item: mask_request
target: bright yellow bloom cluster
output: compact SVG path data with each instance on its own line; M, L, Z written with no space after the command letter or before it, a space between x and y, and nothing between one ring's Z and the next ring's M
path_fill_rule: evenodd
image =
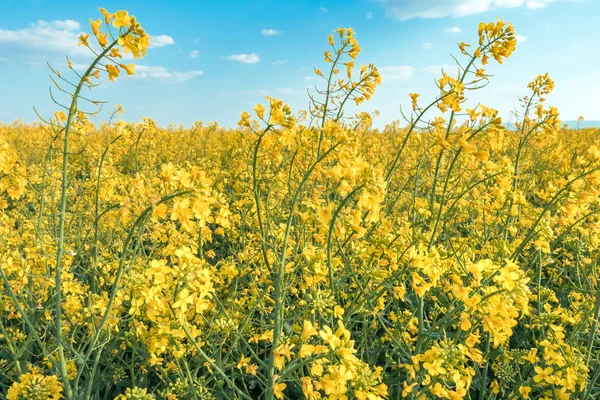
M377 86L381 84L382 78L378 70L373 64L365 65L360 65L358 80L353 80L353 73L355 66L355 61L361 50L355 37L355 33L352 28L339 28L334 31L339 34L339 46L337 46L333 35L329 35L328 40L331 50L326 50L324 54L325 62L331 63L329 75L325 76L320 69L315 68L315 73L326 80L327 89L323 90L316 89L317 94L323 96L324 100L318 100L312 96L310 113L324 124L327 116L335 116L333 120L338 120L342 118L342 110L348 100L353 100L357 106L370 99L374 93ZM340 72L339 68L343 65L345 68L347 79L337 77ZM349 57L349 61L344 61L345 56Z
M150 44L150 37L144 30L134 16L130 16L128 12L123 9L112 14L102 8L99 9L105 19L94 20L90 19L90 26L104 57L112 63L106 63L105 67L109 80L113 81L118 78L122 68L129 75L135 75L134 64L129 64L117 63L116 59L123 57L118 48L122 48L126 54L131 54L135 58L140 58L145 57L148 48ZM79 38L79 44L90 48L89 39L90 33L86 34L81 34ZM117 39L110 44L108 40L109 35L113 37L110 31L111 22L113 27L119 29ZM104 34L102 31L103 21L110 32ZM97 78L100 70L97 69L91 74Z
M25 192L27 183L25 171L25 167L18 161L15 152L13 152L8 143L0 136L0 210L7 208L9 200L18 200Z
M62 398L62 392L63 388L61 384L55 376L46 376L33 370L24 374L19 377L19 381L14 383L10 386L6 395L6 400L57 400Z
M517 42L514 31L514 27L510 24L506 24L501 20L497 20L496 23L480 23L478 27L479 43L479 47L474 51L474 56L481 59L483 65L487 65L488 51L498 63L502 64L503 59L508 58L516 48Z

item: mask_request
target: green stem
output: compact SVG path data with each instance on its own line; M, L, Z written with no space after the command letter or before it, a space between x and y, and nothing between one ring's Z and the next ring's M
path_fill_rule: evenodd
M285 231L282 247L281 256L275 279L275 314L273 344L270 356L268 372L268 387L266 395L266 400L272 400L274 397L274 377L275 373L274 358L274 350L278 347L283 325L283 297L282 293L287 249L290 234L295 211L303 188L317 165L342 143L337 143L320 156L316 160L305 174L296 191L291 205Z
M153 205L146 208L134 223L124 243L122 252L115 278L112 285L112 290L103 316L99 324L95 329L95 333L92 339L88 344L88 349L83 358L82 367L80 368L74 381L74 385L77 390L79 380L81 377L85 366L95 348L104 327L110 316L119 287L120 283L125 271L125 264L129 251L129 247L135 233L142 225L148 215L152 210L156 206L179 196L190 193L190 191L180 191L164 197Z
M59 226L56 259L55 284L55 324L58 358L60 375L64 386L66 400L73 399L73 393L68 376L62 333L62 295L61 290L63 261L65 237L65 226L67 206L67 194L69 182L68 175L70 136L73 121L77 112L77 101L81 90L96 66L100 61L118 42L116 39L112 44L104 49L95 59L88 68L79 82L73 94L65 127L65 131L62 166L61 193L59 212Z
M243 392L235 385L224 371L210 359L206 353L205 353L191 334L189 330L185 321L182 321L181 326L185 333L188 338L196 350L205 361L226 381L229 386L243 398L247 400L251 400L253 399ZM169 303L169 308L170 308L174 316L176 315L171 305Z
M592 322L592 325L590 329L590 336L587 345L586 365L590 371L597 368L591 368L590 363L592 354L592 350L594 342L596 337L596 333L598 326L598 320L600 316L600 285L597 285L597 289L596 293L594 315ZM587 389L582 392L580 399L587 399L589 396L589 391L593 389L593 385L589 385Z

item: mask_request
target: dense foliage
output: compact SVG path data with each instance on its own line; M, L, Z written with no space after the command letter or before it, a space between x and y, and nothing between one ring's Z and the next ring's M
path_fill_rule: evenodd
M536 77L521 100L515 131L506 129L494 109L481 105L465 109L466 93L485 87L488 58L500 62L516 48L513 27L500 21L478 26L479 41L472 54L460 43L465 62L439 79L439 96L424 106L413 92L408 128L394 123L381 130L371 129L372 115L363 112L347 119L343 112L346 100L359 104L369 99L382 79L375 65L353 66L360 51L352 29L338 29L325 55L330 71L314 70L326 86L312 94L309 112L296 114L277 98L242 115L238 130L225 129L215 124L160 128L150 118L138 123L113 122L94 127L81 107L80 88L93 87L105 72L112 81L122 70L134 74L134 66L118 64L119 48L141 58L149 40L137 22L124 11L111 14L102 9L106 24L118 29L110 43L102 32L103 21L90 21L100 49L90 68L78 78L68 106L42 125L0 124L0 393L10 399L300 399L477 399L592 399L600 396L599 326L600 166L599 131L562 129L557 109L544 107L544 98L554 87L548 75ZM65 76L54 70L57 86ZM80 44L93 48L87 35Z

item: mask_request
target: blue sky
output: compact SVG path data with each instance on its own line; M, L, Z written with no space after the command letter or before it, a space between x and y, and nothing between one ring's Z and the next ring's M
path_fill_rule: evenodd
M308 107L306 89L315 83L313 67L326 68L322 55L327 46L327 35L338 27L353 27L362 50L357 63L374 63L380 70L384 80L371 101L364 104L360 109L381 112L378 127L400 117L399 106L410 107L409 91L421 93L420 101L433 98L435 91L433 80L440 76L440 68L452 66L450 53L458 55L458 42L476 43L477 23L492 21L497 17L514 24L520 40L515 53L502 66L492 62L487 70L496 75L488 87L471 97L470 106L480 103L499 109L506 119L520 96L527 94L526 84L538 74L549 72L557 87L547 103L557 106L563 120L572 120L581 115L587 120L600 120L600 0L298 0L120 1L0 0L0 122L9 123L19 117L28 122L35 120L34 105L42 115L50 115L57 109L48 96L49 77L45 61L66 73L64 54L69 54L75 64L85 63L86 57L77 46L77 34L89 31L89 18L100 19L99 6L113 12L124 8L134 15L152 37L153 46L139 63L136 77L123 77L94 90L94 98L124 105L124 120L138 120L143 116L151 117L160 124L216 121L225 126L234 126L243 110L250 111L257 102L266 102L265 95L281 98L297 111ZM108 112L103 112L96 121L107 119Z

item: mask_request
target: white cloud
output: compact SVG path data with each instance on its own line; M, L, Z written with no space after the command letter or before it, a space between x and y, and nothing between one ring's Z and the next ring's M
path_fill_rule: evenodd
M462 29L460 27L456 26L455 27L447 28L443 29L443 32L450 33L458 33L462 32Z
M184 72L171 70L163 66L157 66L135 65L135 75L130 78L143 79L151 79L160 80L169 83L178 83L186 81L198 76L202 76L204 73L200 70L182 71ZM79 63L72 63L72 68L77 71L85 71L90 65ZM60 66L67 68L67 64L65 63ZM31 64L38 65L35 62L31 62Z
M71 68L76 71L85 71L89 68L89 64L72 62L71 64ZM27 61L27 64L32 65L40 66L44 66L47 64L46 63L35 61ZM66 62L65 63L60 65L64 67L64 68L68 68L68 66Z
M379 71L384 82L387 81L408 81L412 76L415 70L415 68L409 65L401 65L399 66L391 66L379 68Z
M198 58L199 54L199 50L192 50L191 52L190 50L189 57L194 58Z
M454 64L443 64L439 65L430 65L423 68L424 71L429 74L440 75L442 74L442 70L449 74L453 74L454 72L458 71L458 65Z
M174 45L175 43L174 39L170 36L166 35L160 35L152 36L151 34L150 41L150 48L156 48L163 47L169 45Z
M259 89L252 92L255 92L265 96L274 95L290 95L294 94L298 92L298 90L290 88L277 88L273 89Z
M310 83L319 82L323 79L319 77L314 75L309 75L311 76L305 76L302 78L304 82Z
M54 27L58 29L63 29L71 31L75 31L80 29L81 26L79 22L72 20L65 20L61 21L52 21L50 24Z
M82 46L78 46L79 40L79 36L82 32L80 23L73 20L63 20L49 21L39 20L25 28L12 30L4 29L0 28L0 45L16 46L20 49L35 49L36 53L43 52L73 55L91 55L90 50ZM151 36L151 47L160 47L175 44L172 37L165 35ZM89 42L93 49L98 50L99 48L94 38L90 37Z
M274 62L273 60L273 65L280 65L287 64L288 60L275 60Z
M373 13L371 12L367 12L366 14L366 18L368 19L372 19L373 17Z
M522 35L516 35L515 38L519 44L520 43L525 42L527 39L527 37Z
M252 53L248 54L234 54L227 56L220 57L223 59L234 61L246 64L249 64L258 63L260 60L259 56L255 53Z
M251 89L229 90L219 90L218 93L221 96L228 97L234 95L251 95L272 96L276 96L291 95L299 93L303 93L305 91L291 88L281 87L282 88L262 89Z
M557 0L446 0L442 1L436 0L377 0L385 10L388 16L398 20L406 20L414 18L426 18L459 17L473 15L495 9L525 7L529 9L536 9L543 8Z
M526 7L529 9L540 9L545 7L549 4L555 0L531 0L526 2Z
M274 29L269 29L265 28L261 30L261 35L266 36L274 36L279 35L283 32L282 31Z
M320 7L320 9L319 7L320 11L325 13L329 11L328 10L326 7Z
M431 49L433 48L433 44L430 42L426 42L422 44L423 48L427 49Z
M77 46L79 33L80 24L75 21L70 20L58 21L45 21L41 20L31 24L27 28L12 30L0 29L0 44L11 45L16 45L21 48L30 48L38 50L45 50L48 52L55 52L73 54L91 54L89 50L81 46Z
M198 70L186 71L183 72L170 70L163 66L155 66L135 65L136 75L133 77L141 78L162 80L171 83L178 83L190 80L195 77L203 75L203 71Z

